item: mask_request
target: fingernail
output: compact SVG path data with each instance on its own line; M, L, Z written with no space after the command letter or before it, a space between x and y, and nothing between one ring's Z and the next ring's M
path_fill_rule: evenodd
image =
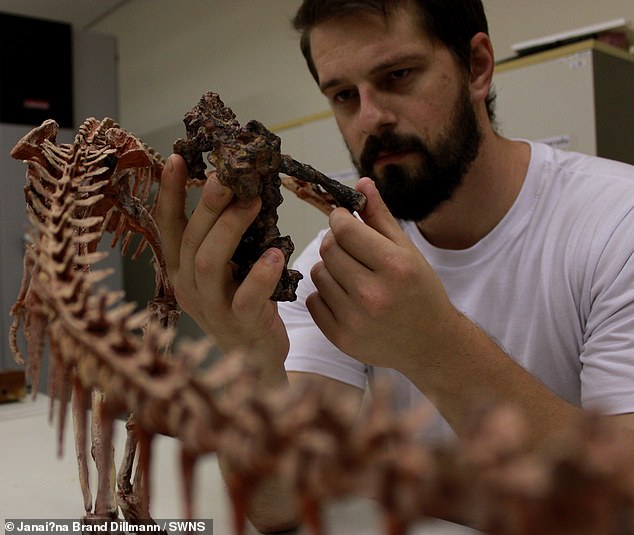
M263 260L268 264L273 265L280 263L282 259L280 254L278 250L274 249L267 249L262 256Z
M237 206L245 210L246 210L253 206L253 205L255 201L254 199L241 199L237 201Z
M217 196L222 196L226 195L229 190L219 182L215 176L210 176L207 181L211 189L213 194Z

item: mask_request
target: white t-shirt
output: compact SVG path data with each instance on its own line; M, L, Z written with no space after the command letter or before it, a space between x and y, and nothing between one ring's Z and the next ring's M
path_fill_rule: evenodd
M531 142L531 159L524 184L511 209L494 229L474 246L464 250L442 250L428 243L412 222L402 222L403 229L428 260L442 281L454 306L488 333L513 359L539 379L556 394L572 404L613 414L634 412L634 167L600 158L555 150L546 145ZM318 259L322 232L299 257L294 267L306 275L298 289L298 301L279 306L289 334L292 345L286 363L287 370L318 373L364 389L368 378L388 375L397 381L397 407L405 409L421 402L425 397L410 381L394 370L369 367L344 354L329 342L314 324L305 306L305 297L315 290L309 276L310 268ZM447 424L438 416L436 430L430 429L431 434L448 432Z

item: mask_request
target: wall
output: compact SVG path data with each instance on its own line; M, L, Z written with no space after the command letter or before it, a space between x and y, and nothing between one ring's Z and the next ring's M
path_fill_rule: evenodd
M298 5L298 0L180 0L136 0L123 6L93 29L116 35L119 42L121 86L120 118L125 127L159 144L156 148L163 152L171 149L172 133L183 135L181 117L193 106L204 91L215 90L236 112L240 120L255 118L268 125L324 109L324 102L305 69L303 59L298 52L296 34L289 23Z
M180 119L205 90L212 89L220 93L241 119L256 118L270 126L326 109L326 105L307 72L297 45L297 38L289 23L301 0L135 0L125 4L91 29L115 35L118 39L120 58L120 120L125 127L156 143L156 148L163 152L170 151L172 138L182 134ZM510 57L512 43L618 17L634 20L634 1L624 0L484 0L497 57L501 59Z

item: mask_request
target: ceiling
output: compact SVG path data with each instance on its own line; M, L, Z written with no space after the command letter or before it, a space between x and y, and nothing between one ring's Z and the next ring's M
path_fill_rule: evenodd
M68 23L80 30L88 30L102 19L132 0L0 0L0 12L45 19Z

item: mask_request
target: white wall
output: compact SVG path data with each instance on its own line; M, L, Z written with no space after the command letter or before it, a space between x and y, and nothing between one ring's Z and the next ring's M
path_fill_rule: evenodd
M297 0L136 0L126 4L93 29L116 35L119 41L121 90L120 119L122 125L151 141L167 129L167 136L171 135L174 125L178 125L178 135L182 135L182 117L197 101L204 91L213 90L221 94L224 101L234 109L240 120L255 118L268 125L324 109L324 103L305 68L290 21L299 4ZM162 153L167 147L157 147Z
M327 109L307 72L297 45L297 38L289 23L301 0L135 0L125 4L92 29L115 35L119 41L120 64L120 120L123 126L154 143L161 152L169 151L174 136L182 135L181 118L205 90L216 90L236 112L240 120L255 118L270 126ZM501 59L511 56L511 45L516 42L618 17L634 20L634 0L484 0L497 57Z

